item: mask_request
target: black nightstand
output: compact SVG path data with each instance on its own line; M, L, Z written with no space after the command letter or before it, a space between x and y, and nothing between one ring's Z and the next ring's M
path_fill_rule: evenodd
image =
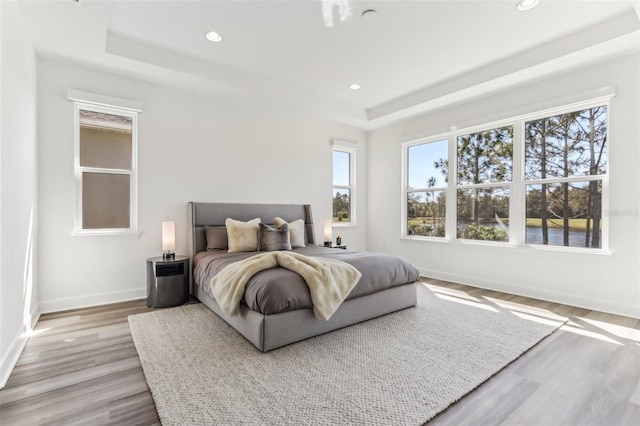
M155 308L177 306L186 303L189 299L189 257L176 255L174 259L164 259L160 256L147 259L147 306Z

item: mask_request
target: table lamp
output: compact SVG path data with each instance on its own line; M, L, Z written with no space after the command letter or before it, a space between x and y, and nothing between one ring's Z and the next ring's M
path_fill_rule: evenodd
M175 221L162 221L162 240L163 260L171 260L175 259Z

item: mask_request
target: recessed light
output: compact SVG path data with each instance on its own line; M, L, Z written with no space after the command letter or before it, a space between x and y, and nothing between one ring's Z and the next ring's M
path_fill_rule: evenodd
M353 90L357 90L361 88L360 84L354 83L349 85L349 89Z
M217 43L222 41L223 40L222 36L218 33L213 31L210 31L205 34L206 39L212 42L213 42Z
M373 9L367 9L362 12L361 17L364 19L373 19L377 17L377 11Z
M521 0L517 5L517 9L520 11L524 11L529 10L537 6L538 5L540 0Z

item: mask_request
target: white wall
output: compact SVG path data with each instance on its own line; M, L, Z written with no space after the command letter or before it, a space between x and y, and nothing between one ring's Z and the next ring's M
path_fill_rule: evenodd
M322 219L331 217L331 138L355 141L361 147L358 179L364 183L366 176L365 133L353 128L316 119L280 112L275 99L273 108L266 109L174 89L39 57L38 75L40 222L40 304L43 312L144 297L146 285L145 258L161 254L161 221L176 220L177 253L186 253L186 235L187 201L269 203L311 203L316 226L316 238L322 242ZM139 240L113 237L72 237L74 217L73 107L66 97L69 88L141 102L143 110L139 120ZM345 243L356 250L366 248L366 211L360 209L357 228L342 230ZM359 192L359 203L366 205L365 190Z
M0 389L4 385L27 340L28 335L39 314L37 303L37 277L33 266L37 260L33 256L35 249L37 216L36 201L36 61L35 54L24 27L16 2L0 2L0 52L1 56L0 89L0 290Z
M640 115L639 56L635 54L563 75L438 111L372 132L368 136L369 189L368 194L368 249L384 250L404 256L421 269L424 275L457 282L640 318L640 275L638 265L640 258L640 231L638 175L640 132L638 122ZM602 255L555 252L522 247L493 247L455 242L414 241L400 238L401 210L401 148L398 143L412 136L434 134L455 126L460 128L539 110L541 105L562 106L561 99L612 85L616 87L616 95L610 103L610 203L609 210L616 213L610 216L610 255Z

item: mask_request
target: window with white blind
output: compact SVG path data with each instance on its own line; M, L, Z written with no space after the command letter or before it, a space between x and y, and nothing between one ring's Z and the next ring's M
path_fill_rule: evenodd
M79 102L75 102L74 108L75 120L75 168L76 198L75 233L79 235L105 235L135 233L137 228L136 219L137 158L137 112L130 110Z

